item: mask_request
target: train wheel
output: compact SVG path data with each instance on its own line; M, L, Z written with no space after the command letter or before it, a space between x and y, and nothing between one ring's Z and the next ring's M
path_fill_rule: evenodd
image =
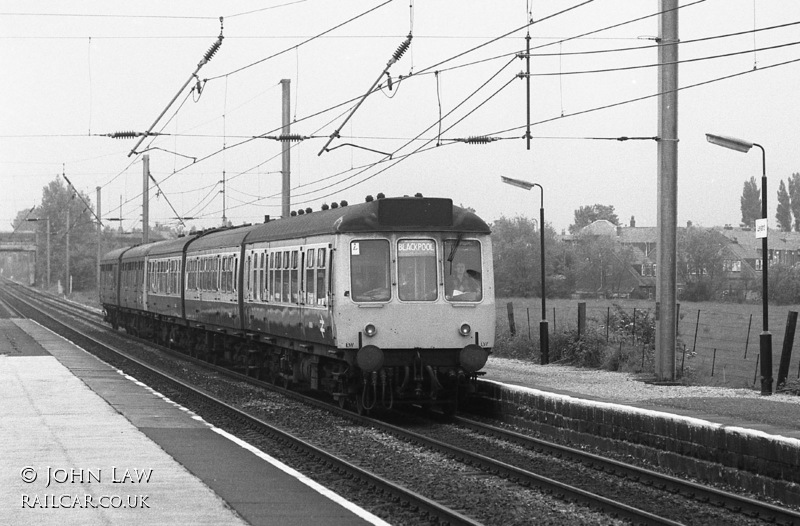
M455 417L458 409L458 399L454 398L453 400L446 402L441 405L441 409L444 415L449 418Z

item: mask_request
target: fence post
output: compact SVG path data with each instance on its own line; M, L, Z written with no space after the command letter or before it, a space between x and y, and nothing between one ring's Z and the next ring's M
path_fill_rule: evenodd
M681 366L681 377L683 377L684 373L684 369L686 350L686 344L684 344L683 349L682 359Z
M753 383L753 386L755 386L756 382L756 378L758 374L759 368L760 352L757 356L757 358L755 368Z
M798 311L789 311L788 314L780 362L778 375L777 390L785 386L787 376L788 376L794 338L798 315Z
M586 302L578 302L578 339L582 336L585 330L586 314Z
M698 309L697 317L696 322L696 326L694 339L693 348L693 354L696 350L696 345L698 332L700 315L700 309Z
M509 325L510 331L512 336L516 336L516 327L514 317L513 303L508 301L507 305L507 309Z
M528 332L529 340L532 340L531 334L530 317L530 309L528 308L526 308L527 318Z
M744 354L744 358L745 360L747 356L747 352L749 344L749 339L752 323L752 314L751 312L749 319L748 329L747 334L745 350ZM799 373L800 375L800 370Z
M711 375L712 378L714 375L715 367L716 353L717 349L715 347L713 350L712 366Z

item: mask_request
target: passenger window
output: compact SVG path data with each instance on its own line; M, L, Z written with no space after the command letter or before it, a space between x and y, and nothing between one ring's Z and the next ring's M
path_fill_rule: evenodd
M391 297L390 253L388 240L362 240L351 242L350 249L351 271L351 293L353 301L362 302L388 301Z
M399 298L404 301L433 301L437 299L438 295L436 268L436 245L434 241L429 239L407 239L398 241L398 288Z
M445 258L443 271L445 279L445 296L447 300L462 302L476 302L482 300L482 264L480 243L476 240L469 240L451 239L444 242L444 254Z

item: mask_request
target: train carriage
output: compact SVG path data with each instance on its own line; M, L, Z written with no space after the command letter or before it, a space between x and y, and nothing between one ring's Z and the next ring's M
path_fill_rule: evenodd
M258 225L217 231L183 239L136 247L120 254L120 281L132 283L118 296L121 313L140 308L139 320L126 319L126 324L141 332L142 318L159 320L154 332L171 345L216 361L224 360L280 382L326 391L343 404L350 402L360 410L403 403L434 404L453 410L459 397L474 387L477 374L484 365L494 341L495 314L490 231L487 224L471 212L453 205L450 199L415 197L370 199L358 205L332 207ZM137 278L148 284L136 289Z

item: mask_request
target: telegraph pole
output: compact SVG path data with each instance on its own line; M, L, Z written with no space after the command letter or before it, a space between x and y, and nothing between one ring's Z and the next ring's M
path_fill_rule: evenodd
M675 380L675 355L677 335L677 265L676 260L677 204L678 98L678 0L659 0L660 9L658 47L659 72L658 77L658 132L659 139L657 144L658 170L657 222L658 244L656 325L656 349L655 372L658 381L669 382Z
M288 140L282 140L282 217L287 219L290 215L290 144ZM286 136L290 135L290 79L282 79L280 82L282 86L282 126L281 135Z
M96 199L97 203L96 207L97 229L97 248L96 281L96 285L98 292L100 289L100 266L102 247L101 248L102 228L100 219L101 217L101 186L96 186Z
M69 295L70 289L70 204L72 204L68 201L66 209L66 232L65 237L66 251L65 249L66 257L66 272L65 293Z
M149 177L150 173L149 164L149 154L143 154L143 194L142 231L142 243L144 244L149 242Z

